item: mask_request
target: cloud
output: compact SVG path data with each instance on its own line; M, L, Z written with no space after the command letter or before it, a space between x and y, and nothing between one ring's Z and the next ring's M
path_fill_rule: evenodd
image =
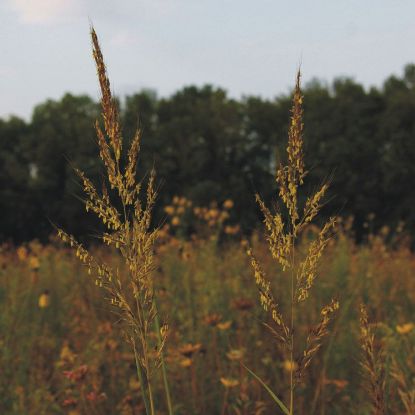
M80 11L81 5L79 0L9 0L10 6L18 15L21 22L28 24L37 24L52 23L60 21L64 18L77 15Z

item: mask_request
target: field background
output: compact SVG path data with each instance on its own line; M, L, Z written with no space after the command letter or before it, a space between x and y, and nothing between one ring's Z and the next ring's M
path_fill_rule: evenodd
M90 197L86 207L101 216L111 232L104 239L119 238L127 253L133 282L143 282L149 274L132 266L131 253L137 261L150 258L144 242L149 229L160 228L160 236L155 247L155 263L149 286L154 283L158 311L170 328L164 356L176 415L199 414L242 415L275 413L275 404L247 368L254 370L286 403L290 398L288 375L293 374L292 360L264 326L270 320L260 307L247 249L250 245L272 284L274 295L283 315L291 315L290 282L270 254L254 195L256 191L275 208L275 168L284 161L291 95L277 97L273 102L250 96L236 101L216 87L188 87L163 100L147 90L128 97L124 102L111 100L102 62L96 59L102 89L105 126L118 168L108 175L123 198L118 210L134 204L124 194L136 196L133 172L119 173L118 160L134 158L120 148L116 117L108 121L118 109L126 137L132 137L140 114L144 138L138 171L143 176L156 164L160 195L152 225L124 227L109 203L117 192L104 190L102 199L80 175ZM341 306L321 347L295 394L295 413L307 415L384 414L372 408L378 390L384 392L387 411L394 414L415 414L414 232L415 224L413 185L415 146L415 65L407 65L401 78L392 76L379 88L366 89L349 79L338 79L329 86L316 80L305 87L305 158L309 171L305 188L316 191L324 181L329 181L328 202L321 207L318 225L332 215L339 216L337 233L328 242L310 298L295 309L295 353L304 348L309 330L320 317L322 305L336 297ZM116 307L99 287L108 274L97 281L52 232L56 223L85 243L95 257L112 266L121 282L129 273L117 251L98 243L104 227L83 210L80 184L74 179L73 166L80 168L96 183L103 183L103 169L96 155L93 121L99 114L98 104L86 96L65 95L59 102L50 100L36 107L29 123L16 117L0 121L1 148L0 203L1 216L0 285L0 413L13 414L144 414L143 393L136 377L135 357L124 340ZM289 167L278 172L296 171L280 195L297 194L302 161L292 144L302 145L301 132L288 143ZM320 239L318 227L310 224L299 234L299 241L283 242L303 260L311 243ZM167 414L161 370L152 381L157 414ZM365 362L362 350L360 304L365 303L370 318L363 341L371 347ZM301 125L301 94L297 89L291 126ZM108 145L103 137L99 143L103 161L110 167ZM146 345L158 342L155 328L145 339ZM146 215L134 205L135 225ZM148 291L139 287L137 305ZM160 355L154 347L148 355L153 359Z
M1 298L0 411L9 414L140 414L143 410L138 383L135 376L134 357L124 343L116 322L116 317L91 278L70 251L54 240L46 245L34 242L13 248L4 244L1 254ZM282 396L287 395L287 358L260 322L268 320L259 305L254 281L241 238L225 232L225 224L200 220L198 230L191 238L180 237L180 223L169 215L162 237L157 247L157 269L155 276L157 299L161 314L166 316L171 330L166 351L166 358L174 405L178 414L261 414L275 413L271 401L257 382L248 375L241 362L253 369ZM316 321L321 305L336 294L341 307L322 349L314 360L296 397L297 411L302 414L371 414L362 374L359 340L359 305L362 300L368 305L370 319L377 322L376 332L386 351L388 403L393 414L406 413L397 391L403 387L392 374L398 371L404 377L410 390L415 375L414 356L415 332L414 328L415 258L404 233L395 232L393 238L386 227L377 235L369 234L365 244L355 244L350 221L343 224L336 238L331 241L321 265L318 281L311 297L300 310L298 332L305 334L310 324ZM259 233L253 233L251 242L275 288L275 294L283 310L287 310L288 302L283 288L289 282L283 280ZM123 265L109 249L97 248L94 252L122 270ZM183 205L187 211L194 209L186 199L178 197L168 210L173 214ZM159 413L166 413L161 378L156 393ZM211 207L208 215L217 217L231 209ZM316 234L311 227L305 232L300 247Z

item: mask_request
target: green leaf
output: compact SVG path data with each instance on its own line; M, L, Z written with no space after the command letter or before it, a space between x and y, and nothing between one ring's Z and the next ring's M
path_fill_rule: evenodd
M285 415L290 415L290 411L288 409L284 404L275 394L269 387L260 377L247 367L243 364L241 365L262 385L272 398L278 405Z

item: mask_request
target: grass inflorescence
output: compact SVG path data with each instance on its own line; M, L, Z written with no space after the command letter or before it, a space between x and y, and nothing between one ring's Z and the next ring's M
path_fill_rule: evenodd
M157 239L158 229L151 226L151 215L157 194L155 186L155 171L151 170L143 202L142 197L143 182L136 179L136 173L141 136L138 128L133 138L124 161L123 156L123 141L117 106L112 94L101 50L95 31L92 27L91 32L93 51L101 92L103 130L97 120L95 125L100 157L106 169L106 177L109 188L103 183L101 193L81 170L74 168L84 189L86 212L91 211L100 219L107 229L101 236L103 242L115 248L126 262L127 276L120 276L118 269L114 269L94 256L72 236L59 228L58 234L61 239L75 249L76 255L96 279L96 285L104 289L110 302L123 324L123 336L131 346L135 356L137 371L147 414L156 414L152 388L152 377L154 369L160 365L164 365L162 353L167 335L167 325L160 326L157 311L153 281L154 261L154 245ZM154 330L156 325L157 337L156 342L150 337ZM117 204L111 201L112 197L116 199Z
M288 274L290 282L288 289L290 300L290 309L288 315L284 315L272 292L271 281L266 277L253 253L252 249L247 250L254 271L255 281L259 290L262 307L270 314L271 322L267 326L278 342L285 347L289 354L289 380L290 386L289 401L287 405L273 394L274 399L284 413L292 415L294 411L294 392L297 385L303 376L304 371L309 365L314 355L321 346L322 338L327 334L328 326L333 314L339 307L338 301L333 299L321 309L320 322L311 329L307 337L305 347L299 358L294 357L296 353L295 342L295 331L296 309L308 298L315 279L317 275L318 263L332 235L336 220L332 218L322 227L314 241L310 242L305 258L300 258L297 252L297 242L304 228L313 221L320 209L322 200L328 188L327 184L323 184L319 190L307 199L300 214L298 190L307 174L305 167L303 149L303 98L300 86L300 73L298 71L291 112L291 120L288 135L288 141L287 152L288 160L286 165L280 165L277 170L276 179L279 190L278 195L287 211L286 220L280 211L272 212L257 193L256 198L264 217L268 244L272 256L280 266L282 272Z

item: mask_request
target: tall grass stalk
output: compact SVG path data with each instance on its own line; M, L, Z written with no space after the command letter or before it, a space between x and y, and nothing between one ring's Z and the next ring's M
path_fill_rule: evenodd
M298 190L307 174L304 163L303 148L303 98L300 86L301 73L298 71L294 93L288 137L287 155L288 160L286 165L280 165L277 170L276 179L279 190L278 194L287 212L285 216L278 209L272 213L257 193L256 199L264 216L268 244L273 258L280 264L283 273L289 274L290 310L288 317L284 316L272 292L271 282L264 273L251 248L247 250L254 273L256 283L259 290L261 306L270 314L271 322L265 324L278 342L282 344L289 353L289 393L288 404L284 404L264 381L260 381L283 412L290 415L294 415L295 389L302 379L305 370L310 364L313 357L322 345L322 339L328 332L328 326L333 313L339 308L339 302L334 299L320 310L320 320L309 332L302 353L296 358L297 342L295 335L296 313L298 308L307 300L317 275L319 260L333 233L336 220L332 218L322 227L316 239L309 244L306 257L302 259L297 251L296 243L301 233L316 217L321 207L322 200L328 188L324 183L316 193L307 198L300 212Z
M362 351L361 365L365 376L366 385L366 389L371 400L372 412L373 415L383 415L387 412L385 402L385 356L380 344L376 344L375 339L374 327L369 323L367 311L365 305L361 303L360 310L360 340Z
M57 234L76 251L76 255L87 268L89 274L96 276L96 285L104 289L115 312L120 316L124 337L130 345L134 353L137 371L147 415L156 413L152 384L154 371L161 363L169 411L173 413L162 352L167 337L167 326L159 324L152 273L154 267L153 252L158 230L151 227L151 216L157 193L155 187L155 171L150 172L145 193L142 196L143 181L136 180L136 172L141 136L138 129L125 156L123 156L123 142L117 106L112 95L103 57L95 30L91 28L93 55L96 64L101 92L103 130L97 120L95 124L100 157L106 169L106 181L110 188L109 191L104 182L101 193L82 171L74 169L80 179L86 196L85 205L87 211L91 211L101 219L107 230L101 235L103 242L115 248L123 258L128 271L127 275L120 275L118 269L114 269L95 257L71 235L60 229ZM156 341L151 334L155 327L157 331Z

